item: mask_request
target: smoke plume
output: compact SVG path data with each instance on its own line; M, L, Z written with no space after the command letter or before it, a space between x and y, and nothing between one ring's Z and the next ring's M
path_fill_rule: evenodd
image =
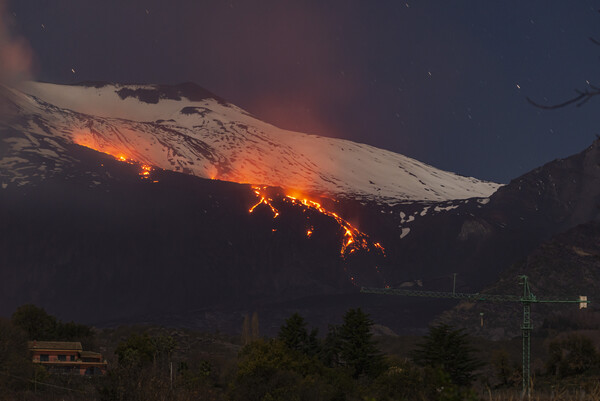
M27 41L23 37L13 34L13 28L15 24L13 16L8 14L5 0L0 0L0 83L5 84L12 85L22 80L29 79L32 77L32 72L33 53Z

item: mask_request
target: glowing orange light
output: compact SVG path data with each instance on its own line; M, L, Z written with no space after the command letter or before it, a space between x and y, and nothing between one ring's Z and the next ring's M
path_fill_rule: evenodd
M139 176L143 179L149 179L150 177L150 172L152 171L152 167L148 165L143 164L142 166L141 164L141 171L139 172Z
M378 242L374 243L373 245L378 249L385 255L385 250L383 246Z
M268 197L264 191L266 190L266 186L261 187L257 186L253 186L254 193L261 199L248 210L251 214L259 205L264 204L270 208L273 213L273 218L277 218L279 216L279 212L271 203L272 199Z
M318 202L311 200L296 192L286 194L283 200L289 202L293 205L304 207L303 214L308 210L314 210L320 213L335 219L344 232L340 251L340 255L344 257L361 249L368 252L371 251L367 235L359 230L347 221L334 212L327 210ZM118 160L124 162L131 164L139 164L141 169L139 173L140 179L150 179L153 168L151 166L137 162L121 151L103 143L98 143L94 137L89 134L76 134L73 138L74 143L112 156ZM248 212L253 213L256 208L262 204L268 206L273 214L273 218L277 218L280 214L278 209L273 204L273 200L267 193L267 186L251 186L259 201L251 207ZM378 243L374 243L373 247L385 255L385 249ZM216 179L219 171L215 170L210 172L211 179ZM311 237L315 228L311 227L306 232L307 237ZM154 179L153 183L159 182Z
M368 236L360 231L334 212L327 210L319 203L306 198L299 199L299 195L295 194L293 195L286 195L286 199L294 204L298 204L317 211L335 219L340 226L344 229L344 239L340 251L341 256L343 257L354 252L359 249L361 249L369 251L369 244L367 240ZM380 245L375 247L383 252L383 247Z
M282 200L293 203L291 204L306 208L303 212L309 209L317 211L322 214L334 218L339 225L344 231L344 237L339 254L343 257L353 253L360 249L371 251L367 235L356 228L337 214L324 208L320 203L301 196L295 192L294 194L287 194ZM249 209L250 214L261 204L267 205L273 213L273 218L279 217L279 211L272 205L273 199L266 194L267 186L253 186L252 188L259 199L260 200ZM384 254L384 249L378 242L372 245ZM313 232L314 228L307 229L306 235L310 238Z
M113 157L119 161L128 163L129 164L137 164L134 160L128 157L124 152L118 151L111 147L103 147L102 145L98 145L93 138L85 135L75 135L73 138L73 142L77 144L97 151L103 153L107 154ZM140 164L141 171L137 174L143 179L150 179L150 174L153 169L151 166L144 164ZM105 166L102 163L101 166ZM157 180L152 182L158 182Z

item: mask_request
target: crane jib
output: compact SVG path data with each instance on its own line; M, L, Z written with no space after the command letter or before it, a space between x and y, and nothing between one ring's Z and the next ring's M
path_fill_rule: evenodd
M456 293L455 288L456 273L454 275L453 292L428 291L388 288L377 288L361 287L361 293L417 297L440 298L472 301L479 302L520 302L523 306L523 319L521 327L523 340L523 360L522 369L523 396L531 400L531 387L530 366L531 332L533 328L531 320L530 308L532 303L578 303L580 309L586 308L589 303L587 296L569 297L564 298L536 297L531 291L527 276L523 275L519 276L520 283L523 287L523 295L472 293Z
M392 288L383 288L361 287L361 293L365 293L387 295L410 296L440 298L477 301L484 302L517 302L540 303L583 303L588 304L592 302L575 296L563 298L535 297L532 293L528 297L513 295L470 293L458 293L448 292L428 291L408 290Z

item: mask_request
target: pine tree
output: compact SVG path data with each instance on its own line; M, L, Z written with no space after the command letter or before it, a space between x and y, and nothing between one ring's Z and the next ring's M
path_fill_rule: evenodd
M255 311L252 316L251 325L251 341L255 341L259 339L259 324L258 315L256 311Z
M307 324L303 317L296 313L295 313L286 320L284 325L282 325L278 334L279 340L283 342L288 348L300 351L303 351L308 339L308 333L306 327Z
M461 386L466 386L470 385L474 378L474 371L481 367L483 364L473 356L475 349L470 345L468 336L463 329L455 329L448 325L443 324L435 327L430 327L429 334L424 337L424 342L417 345L417 349L412 354L413 360L419 365L436 368L440 368L449 375L451 381L455 384Z
M343 364L352 369L354 379L364 374L371 377L376 377L384 370L383 357L377 348L375 342L372 338L371 328L373 323L365 313L359 308L357 309L349 309L343 319L343 324L339 327L340 351L340 356Z
M335 367L341 365L340 355L342 346L339 332L340 330L339 326L333 325L328 326L328 332L323 342L320 352L320 359L326 366L331 367Z
M318 355L321 351L321 346L320 342L318 338L318 330L317 328L313 328L309 334L306 346L305 351L304 351L307 355L312 356Z
M295 313L287 319L284 325L282 325L278 334L278 339L284 343L288 348L302 352L307 355L311 356L319 354L320 346L318 339L317 340L318 331L315 327L309 334L306 327L307 323L303 317L297 313Z
M251 342L250 325L250 320L248 314L246 314L245 313L243 322L242 329L241 339L242 345L246 345L250 343Z

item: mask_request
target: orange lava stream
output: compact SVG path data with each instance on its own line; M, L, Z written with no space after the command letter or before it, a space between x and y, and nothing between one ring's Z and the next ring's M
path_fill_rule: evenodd
M271 203L273 200L266 195L263 191L267 188L266 186L260 187L256 186L252 187L255 193L260 199L257 203L250 208L249 211L251 214L260 204L264 204L270 207L274 215L273 218L277 218L279 216L279 212L278 211Z
M291 202L294 205L302 206L316 211L330 217L334 218L339 225L344 231L344 237L340 251L340 255L344 257L355 252L360 249L370 251L367 233L366 235L336 213L326 209L319 203L306 198L300 198L296 196L286 195L284 200ZM252 186L254 192L260 200L248 210L251 214L257 206L264 204L268 206L273 213L273 219L280 215L279 211L272 205L273 199L266 194L267 186ZM373 246L385 255L385 249L378 243L374 243ZM314 227L310 227L306 232L307 237L311 237L314 231Z
M344 239L340 251L341 256L345 256L354 252L359 249L369 250L369 245L367 240L368 236L357 229L337 214L322 207L320 203L304 198L301 199L290 195L286 195L286 199L292 202L292 204L301 205L317 211L327 216L334 218L344 231Z
M151 172L153 171L153 167L149 165L139 163L133 159L129 158L125 153L118 151L114 152L110 152L105 149L99 149L95 148L92 144L83 139L81 140L76 137L73 142L79 145L102 153L107 154L113 157L119 161L134 165L135 164L140 164L140 170L138 174L142 180L147 180L151 178ZM153 180L152 182L157 184L158 180Z
M152 167L148 165L142 164L141 167L141 171L138 173L142 180L143 179L148 179L150 178L150 174L152 170Z
M290 202L294 205L305 207L319 212L334 219L344 231L340 254L343 258L361 249L371 251L369 244L367 235L359 230L347 221L334 212L327 210L319 203L306 198L302 198L292 195L287 195L282 200ZM138 174L142 180L150 180L153 167L136 161L130 158L123 152L117 149L97 148L100 146L86 137L81 137L75 136L73 140L76 144L113 156L117 160L130 164L139 164L141 169ZM249 213L253 213L258 206L263 204L269 207L273 214L274 219L280 215L279 210L272 205L273 199L267 195L267 186L252 186L253 191L258 198L258 202L249 209ZM380 243L373 243L372 246L385 255L385 250ZM309 238L314 234L314 227L311 226L306 232L306 236ZM159 182L154 179L153 183Z

